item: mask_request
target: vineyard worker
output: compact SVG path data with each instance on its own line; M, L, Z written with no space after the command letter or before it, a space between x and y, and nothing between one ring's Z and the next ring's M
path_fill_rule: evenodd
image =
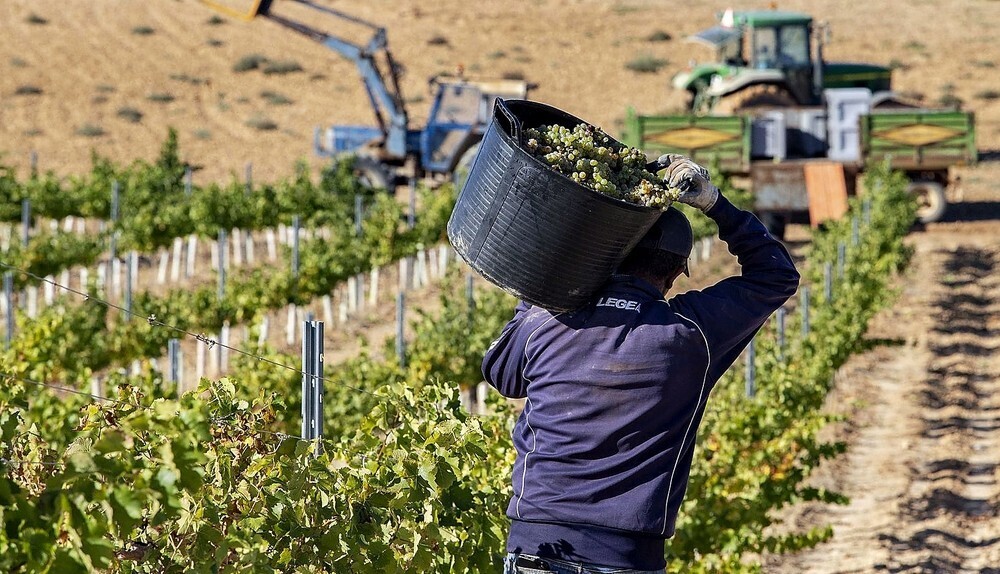
M711 182L705 169L683 156L665 155L659 161L669 186L685 190L678 201L699 209L718 224L719 235L740 262L742 272L701 290L663 298L687 264L693 242L692 231L684 215L671 207L643 238L592 302L570 313L555 313L520 302L513 318L485 354L482 370L487 381L506 397L527 399L512 435L518 455L512 472L513 494L506 513L510 519L505 574L623 572L633 573L664 572L664 542L674 534L675 520L687 486L697 432L710 391L770 315L795 293L800 278L786 249L768 233L757 217L732 205Z

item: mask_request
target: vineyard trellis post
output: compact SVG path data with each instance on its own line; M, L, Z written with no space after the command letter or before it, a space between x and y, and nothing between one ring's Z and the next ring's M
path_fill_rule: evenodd
M196 367L195 378L198 382L204 377L206 369L206 345L196 345Z
M32 179L37 178L38 172L38 156L37 151L33 150L29 154L30 175Z
M872 203L870 198L865 198L862 205L862 216L864 225L867 226L871 223L871 209Z
M197 246L198 238L197 234L191 234L188 238L187 261L186 260L185 276L189 278L195 275L195 267L197 255Z
M405 350L404 330L405 322L405 293L401 290L397 293L396 310L396 317L397 321L396 336L396 352L400 367L404 369L406 365Z
M132 314L133 291L135 278L135 270L137 255L135 251L130 251L127 257L125 269L125 290L124 307L125 311L124 318L127 323L131 320Z
M178 282L180 278L181 262L183 251L183 240L180 236L173 239L173 255L170 272L170 280L174 282Z
M755 384L756 369L755 368L755 338L752 337L746 349L745 385L745 391L746 397L751 399L754 398L756 389Z
M113 293L117 296L119 292L117 289L117 284L118 276L116 267L117 261L117 244L118 230L117 225L119 213L120 183L115 179L112 183L111 194L110 214L111 220L111 232L109 236L109 255L106 276L111 275L112 290L108 291Z
M323 397L324 329L324 322L315 320L310 319L303 322L302 361L302 438L306 440L321 439L323 432Z
M300 242L301 220L299 215L294 215L293 219L292 264L292 276L298 279L299 272Z
M220 229L218 233L218 299L223 300L225 296L226 280L226 268L227 250L227 233L225 229Z
M168 340L168 380L176 384L179 390L181 385L182 377L182 355L180 347L180 340L176 338L172 338Z
M257 344L258 348L263 348L267 341L268 336L269 332L269 325L270 321L269 316L265 314L262 318L261 323L259 330Z
M854 247L858 246L860 239L860 221L857 215L853 215L851 219L851 227L852 231L851 236L851 246Z
M45 306L53 306L55 294L53 285L56 279L51 275L47 275L43 283L43 299Z
M184 182L184 186L185 196L189 197L192 195L193 185L193 172L190 166L185 166Z
M33 319L37 317L38 311L38 291L36 286L27 286L25 290L27 302L27 313L28 317Z
M218 345L218 357L219 373L223 374L227 372L229 367L229 351L231 343L231 328L228 320L223 322L223 324L220 330L220 345Z
M15 325L15 311L13 301L13 272L8 271L3 274L3 281L4 297L6 304L6 327L5 346L8 350L11 345L13 337Z

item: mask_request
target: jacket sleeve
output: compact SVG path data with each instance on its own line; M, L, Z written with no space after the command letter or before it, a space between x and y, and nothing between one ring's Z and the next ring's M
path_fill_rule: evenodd
M493 341L485 353L482 368L485 380L506 398L523 398L527 396L527 382L522 375L526 362L525 351L527 330L524 326L527 321L531 305L522 301L516 306L514 317L505 325L498 338Z
M712 380L717 380L732 364L770 315L782 305L796 292L800 277L791 258L781 242L772 237L760 221L751 213L739 209L721 195L715 205L705 213L719 225L719 238L726 242L730 252L736 256L741 267L741 275L727 278L706 289L682 294L672 299L671 304L678 313L697 323L705 337L711 357L709 371Z

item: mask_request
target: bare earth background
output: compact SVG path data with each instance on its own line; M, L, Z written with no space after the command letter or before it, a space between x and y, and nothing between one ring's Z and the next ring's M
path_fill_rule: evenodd
M266 181L290 174L294 160L312 159L311 140L315 125L375 123L354 64L318 44L268 21L209 23L215 12L195 0L4 0L0 5L0 150L9 162L26 168L30 151L37 150L41 167L68 175L88 168L91 150L122 160L154 155L169 125L179 129L184 157L203 166L198 180L214 181L242 171L252 161L256 180ZM402 89L415 127L423 124L429 105L427 77L463 66L469 77L521 76L538 86L530 95L618 133L628 105L644 114L680 109L683 98L669 88L669 77L693 59L708 60L709 51L682 38L714 23L715 15L730 5L722 0L677 2L662 0L554 0L469 2L462 0L329 0L323 3L387 27L390 48L406 70ZM977 113L981 149L1000 150L1000 47L994 38L1000 26L1000 3L996 0L840 0L836 2L779 1L780 9L806 11L831 24L832 38L826 49L828 59L894 65L896 89L934 106L946 94L954 95ZM301 72L269 76L257 70L237 74L232 67L241 57L252 54L301 65ZM368 40L366 29L306 14L307 22L355 41ZM625 64L646 55L670 62L656 73L637 73ZM126 106L144 114L138 124L117 116ZM278 128L264 132L246 123L270 119ZM274 11L297 17L302 13L278 1ZM265 91L285 96L292 104L271 104ZM671 41L649 41L657 31L671 35ZM16 95L26 87L42 90L38 95ZM102 129L105 135L87 137L88 127ZM223 0L226 4L247 6L250 0ZM767 7L766 1L744 7Z
M1000 574L1000 242L1000 0L784 0L780 9L806 11L831 24L833 34L827 58L893 65L895 89L932 107L956 98L976 113L981 164L953 172L962 182L948 192L952 203L944 221L914 231L908 238L916 254L895 306L881 315L872 330L872 349L852 359L839 375L827 408L852 418L829 429L830 437L849 441L849 453L820 470L815 481L852 497L844 507L799 506L786 514L788 525L834 524L835 540L814 550L787 557L766 557L766 572L928 572ZM194 0L5 0L0 3L0 154L23 175L34 150L41 169L67 176L89 170L92 150L122 162L153 157L171 125L179 131L183 158L200 166L195 183L225 180L253 164L255 181L270 181L289 175L297 159L320 165L310 154L314 126L374 122L355 67L338 55L267 21L211 23L212 11ZM323 3L385 26L395 55L407 70L402 83L414 127L422 124L429 106L426 78L462 67L470 78L521 77L538 86L530 95L618 133L627 106L645 114L679 110L683 97L669 90L669 77L693 59L707 60L707 52L681 38L710 25L728 3L714 0L546 0L495 2L452 0L328 0ZM233 71L234 63L250 53L301 66L303 70L283 75ZM625 64L645 55L669 62L655 74L630 71ZM367 39L363 29L310 19L314 25L359 41ZM126 107L142 114L137 124L122 117ZM278 1L276 11L298 15ZM256 129L266 119L275 129ZM672 40L650 41L665 32ZM767 7L763 2L736 7Z

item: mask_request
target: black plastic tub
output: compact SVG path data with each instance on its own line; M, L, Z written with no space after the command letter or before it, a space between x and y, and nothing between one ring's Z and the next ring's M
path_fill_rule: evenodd
M572 127L584 121L554 107L531 101L497 99L493 117L446 228L450 241L462 258L487 280L527 302L555 311L569 311L586 303L609 277L615 268L661 214L661 210L615 199L584 186L553 170L525 149L522 130L540 125L557 124Z

